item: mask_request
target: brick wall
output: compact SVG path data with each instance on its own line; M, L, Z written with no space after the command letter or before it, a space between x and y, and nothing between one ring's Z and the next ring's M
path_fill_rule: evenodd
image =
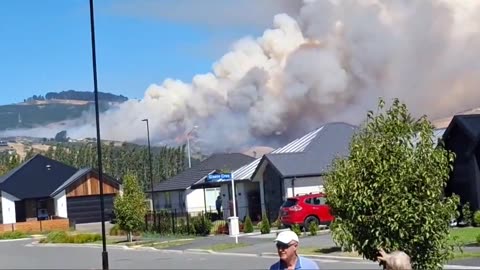
M65 231L69 230L69 219L53 219L55 220L32 221L24 222L20 222L13 224L0 224L0 232L17 231L28 233L55 231Z

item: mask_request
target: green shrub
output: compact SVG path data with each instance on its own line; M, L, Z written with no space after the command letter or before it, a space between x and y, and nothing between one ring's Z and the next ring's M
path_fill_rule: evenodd
M318 225L316 222L311 222L309 225L309 229L310 233L312 236L317 235Z
M472 223L472 213L469 202L466 202L462 207L462 211L463 221L465 224L465 225L470 226Z
M187 235L190 234L194 235L195 233L195 229L192 223L192 222L189 221L188 227L186 220L182 218L183 219L179 219L176 232L179 234Z
M297 236L300 236L302 233L302 231L299 224L294 224L293 226L292 224L291 230L297 234Z
M208 219L202 214L192 218L192 223L195 230L195 233L198 235L203 235L203 236L211 234L210 233L210 231L213 225L211 221Z
M278 218L272 223L272 227L274 227L278 229L281 229L282 228L282 224L279 218Z
M43 242L50 243L70 243L69 240L69 235L64 231L55 231L53 232L48 233L46 239L41 239L45 241Z
M253 224L250 217L248 215L245 220L245 223L243 228L243 232L246 233L252 233L254 230Z
M109 235L114 236L124 236L128 234L125 231L121 230L117 223L110 229L109 234ZM138 236L142 233L138 232L133 232L132 234L135 236Z
M118 224L116 224L110 229L109 234L109 235L114 236L126 235L125 234L125 232L120 229Z
M102 239L100 234L82 234L70 235L63 231L55 231L55 232L48 233L46 238L41 240L40 242L43 243L87 243L94 242L98 241Z
M164 210L161 210L157 215L157 219L158 229L160 234L170 234L173 232L172 221L172 214Z
M473 217L473 221L475 226L480 227L480 210L478 210L474 213Z
M14 231L12 232L8 232L0 233L0 240L11 239L17 239L24 238L28 237L28 235L22 232L18 231Z
M267 214L263 214L262 216L262 220L260 224L260 228L261 234L266 234L270 233L271 230L269 221L266 215Z

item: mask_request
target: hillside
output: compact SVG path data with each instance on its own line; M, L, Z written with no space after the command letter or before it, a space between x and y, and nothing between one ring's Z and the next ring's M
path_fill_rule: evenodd
M42 95L30 97L20 103L0 106L0 131L4 130L22 128L29 128L40 125L45 125L50 123L73 119L80 117L83 113L94 110L94 97L93 93L82 92L70 90L58 93L48 92L46 98ZM108 110L111 106L128 100L127 98L108 93L99 92L99 107L101 112Z

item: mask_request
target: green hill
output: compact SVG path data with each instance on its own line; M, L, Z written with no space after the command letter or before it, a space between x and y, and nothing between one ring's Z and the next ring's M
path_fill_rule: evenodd
M48 100L42 96L34 96L26 99L21 103L0 106L0 131L9 129L26 128L77 118L89 110L94 111L93 93L79 92L71 90L58 93L48 93ZM99 107L101 112L108 110L112 105L120 103L129 99L108 93L99 93Z

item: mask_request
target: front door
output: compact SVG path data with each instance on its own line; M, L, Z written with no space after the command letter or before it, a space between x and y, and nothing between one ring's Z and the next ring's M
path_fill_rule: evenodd
M25 222L26 220L26 212L25 201L21 200L23 201L15 201L15 208L16 218L16 222Z

